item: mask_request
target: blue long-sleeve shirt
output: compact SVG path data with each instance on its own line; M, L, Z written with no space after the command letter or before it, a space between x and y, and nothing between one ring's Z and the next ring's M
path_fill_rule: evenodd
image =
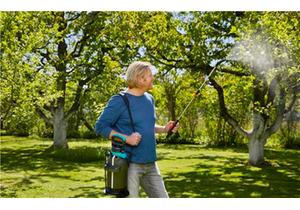
M155 125L155 111L154 100L151 94L145 93L141 96L135 96L128 93L125 93L129 101L132 116L134 125L136 132L140 133L142 137L140 143L136 146L126 145L126 151L129 157L129 161L135 163L148 163L155 162L157 158L156 155ZM126 106L122 98L118 95L113 95L110 99L97 121L95 126L96 134L108 138L112 130L114 130L120 133L127 135L131 135L133 132L127 107Z

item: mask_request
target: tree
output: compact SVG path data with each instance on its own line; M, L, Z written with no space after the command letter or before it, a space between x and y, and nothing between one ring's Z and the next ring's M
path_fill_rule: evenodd
M30 66L30 74L27 80L30 85L31 94L26 95L31 99L37 114L48 124L52 125L54 130L53 145L54 148L68 148L66 135L67 123L70 118L81 106L86 101L82 98L89 90L90 84L101 78L105 78L104 74L110 74L110 77L118 77L123 65L130 61L130 59L136 55L136 50L130 41L130 31L125 29L127 23L122 17L122 13L100 12L34 12L30 13L7 13L8 16L12 14L16 16L14 21L18 21L23 14L27 14L23 21L38 23L37 30L33 33L24 26L25 31L21 35L21 40L29 34L35 35L34 39L29 39L24 41L30 48L23 55L22 59L26 61L25 64ZM109 81L101 81L105 83Z
M146 18L142 18L141 31L146 35L141 38L145 51L145 55L149 57L152 62L164 71L163 76L172 78L173 77L171 72L175 69L179 74L183 74L187 71L192 72L194 77L198 79L192 86L197 87L204 75L209 73L213 65L221 61L225 56L231 44L229 40L234 34L230 35L230 28L237 17L232 13L215 13L193 12L165 13L162 12L158 13L148 13ZM174 85L174 77L172 80L173 84L169 82L166 83L165 94L167 98L168 108L172 118L175 118L175 99L177 97L174 87L180 90L180 85ZM189 124L195 124L192 120Z
M167 13L156 14L150 17L154 20L144 25L150 35L149 41L145 40L146 52L155 62L166 66L184 69L196 73L201 72L208 75L214 66L218 66L217 71L210 79L211 84L218 92L220 115L240 134L248 139L249 153L249 163L253 165L264 164L264 146L270 136L278 130L282 121L285 112L288 112L298 98L299 90L299 48L299 13L242 13L238 12L218 13L192 12L194 13ZM247 77L251 83L252 97L251 107L252 123L250 131L244 128L241 121L232 116L224 97L224 90L218 81L217 74L228 74L238 77ZM237 53L237 59L229 56L230 52ZM158 15L161 21L156 21ZM155 30L160 25L160 31ZM249 122L244 124L249 127Z
M30 104L30 102L26 96L30 86L27 82L27 78L30 77L30 73L29 65L25 64L24 56L31 48L31 46L35 44L29 41L37 37L33 35L38 27L38 23L35 21L30 22L26 21L29 17L29 13L21 13L17 14L12 12L0 12L0 52L1 60L0 58L1 74L0 90L1 92L0 97L1 129L7 130L9 133L17 135L29 135L30 130L33 123L32 119L35 119L34 110ZM25 32L27 36L23 36Z
M242 41L238 42L238 60L243 62L248 66L248 70L252 77L253 84L252 115L252 130L248 131L242 128L239 124L229 113L226 107L223 94L223 90L219 84L213 79L210 80L218 92L219 98L219 102L222 115L239 133L249 139L248 148L249 146L249 163L253 165L260 165L265 163L264 156L264 147L269 137L279 129L285 113L290 111L297 99L297 94L299 94L299 83L297 86L297 81L299 81L299 65L299 58L294 57L299 54L299 43L296 38L299 37L299 24L297 20L300 16L296 13L267 13L261 14L253 13L246 16L250 20L251 26L247 25L248 28L247 33L241 36ZM288 36L283 37L281 29L290 27L296 30ZM257 22L254 28L252 24L254 21ZM287 103L287 97L291 98Z

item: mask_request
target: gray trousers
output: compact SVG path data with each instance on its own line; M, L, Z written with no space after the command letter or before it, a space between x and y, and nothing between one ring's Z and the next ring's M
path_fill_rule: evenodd
M134 198L138 198L139 196L139 186L141 186L149 197L152 198L168 198L168 194L165 188L163 180L156 162L155 163L143 164L129 163L128 174L128 185L129 197Z

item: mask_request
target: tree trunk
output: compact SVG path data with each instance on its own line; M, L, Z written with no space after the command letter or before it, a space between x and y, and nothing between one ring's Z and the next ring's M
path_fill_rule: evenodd
M248 137L249 141L248 145L249 149L249 161L248 159L249 164L256 166L258 166L264 163L264 146L268 137L266 133L266 122L262 114L254 110L252 118L253 129L250 136Z
M170 119L172 120L176 120L175 105L176 107L175 89L170 86L166 86L165 89L165 91L167 99L167 106L169 114Z
M67 126L67 122L65 118L64 117L64 112L63 107L59 106L56 110L53 117L54 121L53 123L54 131L54 140L53 147L56 148L68 148L68 145L66 136Z
M68 148L67 140L66 136L67 132L67 119L65 116L64 108L65 106L66 88L67 78L66 80L67 75L66 71L67 61L67 44L63 35L67 27L67 21L64 17L64 12L58 12L56 15L56 19L59 26L58 31L62 33L58 35L57 40L58 40L57 51L59 59L55 64L55 68L58 73L58 76L56 82L56 90L62 92L63 95L57 98L57 106L54 110L53 116L54 138L53 148Z
M265 162L264 159L264 140L255 138L250 138L249 145L248 143L249 151L249 161L248 159L249 164L256 166L263 164Z

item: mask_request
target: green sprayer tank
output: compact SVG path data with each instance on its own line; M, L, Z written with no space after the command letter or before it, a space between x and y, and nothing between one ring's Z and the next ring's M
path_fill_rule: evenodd
M125 197L129 195L129 193L127 189L127 180L128 164L128 160L127 155L125 151L125 143L126 139L122 136L117 134L112 135L112 150L108 153L106 157L104 169L105 173L105 191L104 189L105 194L116 195L114 196L121 197Z

